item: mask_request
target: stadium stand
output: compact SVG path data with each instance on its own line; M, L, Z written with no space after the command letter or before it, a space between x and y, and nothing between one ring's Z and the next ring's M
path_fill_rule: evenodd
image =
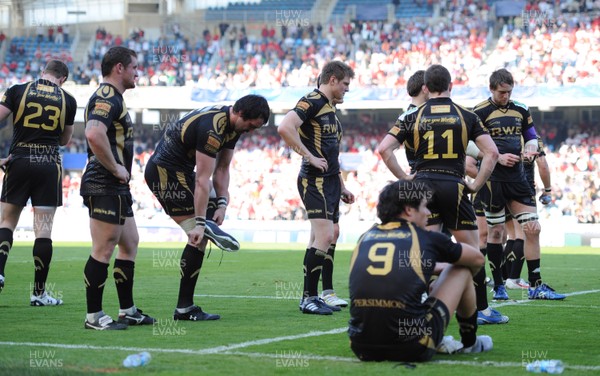
M143 29L136 28L123 36L100 27L96 30L86 64L80 61L72 62L73 81L94 87L100 80L100 58L110 46L125 45L137 51L140 62L140 86L188 86L206 89L238 89L307 87L315 85L320 64L333 58L343 59L353 66L357 75L350 89L393 88L397 94L402 92L411 73L436 62L448 67L458 86L486 86L489 72L498 67L506 67L513 72L519 86L536 85L588 85L598 81L600 69L600 2L544 1L527 1L526 13L510 18L491 19L494 1L449 0L437 2L401 0L395 8L396 20L349 20L340 25L278 25L257 16L252 25L249 19L217 18L225 12L229 18L240 12L266 12L274 16L282 9L310 12L317 1L301 2L269 0L248 7L246 2L206 11L205 18L216 20L200 27L195 35L189 28L172 27L173 22L162 26L160 36L148 36ZM305 216L298 202L295 185L298 156L286 149L272 126L243 139L233 164L231 202L227 216L237 219L301 219ZM562 216L584 223L600 222L600 137L597 120L572 124L562 119L538 123L538 129L548 147L548 162L552 170L553 204L539 209L541 217ZM346 186L359 197L355 204L342 206L343 216L349 219L374 220L374 207L379 189L391 178L374 149L391 124L371 124L368 132L358 119L344 125L345 138L342 152L347 153ZM61 56L71 60L72 41L49 41L44 29L41 36L8 36L5 42L6 58L0 70L0 83L4 86L30 80L48 56ZM160 207L143 183L143 169L159 134L141 126L136 141L136 157L132 183L138 216L151 218L160 212ZM70 170L65 179L65 208L81 211L79 193L80 171ZM349 5L387 6L393 2L338 0L331 17ZM64 148L66 153L85 153L85 143L80 135ZM0 141L0 155L7 155L10 139ZM430 17L436 9L440 16L431 22L421 17Z

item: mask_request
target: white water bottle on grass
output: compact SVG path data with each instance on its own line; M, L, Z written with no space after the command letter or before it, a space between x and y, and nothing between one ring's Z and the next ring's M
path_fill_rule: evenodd
M536 360L536 361L528 363L525 369L530 372L537 373L560 374L563 372L564 368L562 361L558 360Z
M124 360L123 362L123 366L129 368L143 366L149 363L151 359L151 357L150 353L146 352L140 352L142 353L128 355Z

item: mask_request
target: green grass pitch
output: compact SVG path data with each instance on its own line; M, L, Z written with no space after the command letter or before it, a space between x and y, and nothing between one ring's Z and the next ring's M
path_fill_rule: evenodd
M542 275L558 292L570 294L563 302L528 301L521 291L508 290L512 301L492 305L511 318L507 325L480 327L478 333L492 335L495 349L488 353L468 355L437 356L427 364L361 363L353 357L345 330L349 319L348 308L331 316L323 317L300 314L297 297L301 294L303 247L298 244L287 250L285 245L242 244L242 251L222 254L215 248L205 261L196 290L196 303L208 312L221 314L223 319L213 322L173 322L172 317L179 284L178 261L183 247L182 243L142 244L137 258L134 293L136 305L159 320L154 326L132 327L122 332L100 332L82 329L85 313L85 293L83 281L83 267L89 255L90 244L56 243L48 287L66 303L58 307L29 307L33 270L30 244L17 241L11 252L6 269L6 286L0 297L0 375L148 374L165 375L297 375L315 374L336 375L392 375L403 374L426 375L504 375L526 374L523 364L536 359L560 359L566 364L565 375L600 375L600 272L600 251L589 248L543 249ZM352 246L340 245L336 253L334 283L340 297L348 297L348 269ZM143 368L124 369L121 364L126 355L144 350L152 354L152 361ZM118 304L111 271L104 296L104 311L114 317L118 315ZM453 319L447 332L458 339L458 327Z

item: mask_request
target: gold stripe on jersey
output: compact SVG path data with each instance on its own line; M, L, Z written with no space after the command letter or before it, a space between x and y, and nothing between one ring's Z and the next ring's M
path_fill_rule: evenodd
M122 124L118 121L114 121L113 123L115 126L116 131L115 134L115 138L117 145L117 153L119 158L122 163L125 163L123 152L125 145L125 141L127 137L127 134L125 134L125 130ZM124 102L122 102L123 108L122 112L119 116L118 120L122 119L126 117L128 112Z
M453 106L456 110L460 119L461 127L461 138L463 149L463 151L466 151L466 149L468 142L468 133L466 128L466 124L460 107L455 105Z
M177 173L176 171L176 176L179 183L188 191L193 195L193 193L188 185L186 180L185 175L183 172L178 171Z
M125 131L122 125L117 121L113 121L113 124L115 128L115 132L116 150L119 160L118 162L125 163L124 158L123 152L125 144Z
M23 93L16 115L14 117L13 124L18 122L21 118L22 117L25 110L26 105L26 101L30 88L33 83L34 82L30 82L27 86L24 92Z
M303 189L302 190L301 194L303 198L306 196L307 189L308 185L308 179L306 178L301 178L301 184Z
M225 129L227 124L227 114L223 112L222 112L217 113L213 118L213 128L217 134L222 135L225 133Z
M318 191L322 196L325 202L325 204L327 204L325 194L323 188L324 179L323 177L319 177L315 179L315 185Z
M168 183L168 178L167 169L157 165L157 170L159 178L159 185L160 193L162 196L163 191L167 189Z
M62 164L60 163L55 163L55 165L57 172L56 177L57 175L57 183L56 181L57 186L62 187ZM61 200L63 192L62 193L62 189L59 189L57 193L57 198L56 196L57 201Z
M212 112L209 112L205 113L200 113L191 117L187 120L186 120L182 126L180 133L180 141L184 144L185 144L184 137L185 134L187 129L190 125L193 122L198 118L203 115Z
M316 121L314 119L310 121L310 122L313 127L313 128L314 139L313 140L314 146L319 156L323 156L322 150L322 146L321 148L322 142L321 132L322 130L321 125Z
M407 223L411 233L412 241L411 247L409 253L410 265L414 271L421 281L425 284L427 283L425 279L424 274L422 269L421 252L420 242L413 224L411 223Z
M428 335L424 335L426 336L421 337L419 341L420 344L430 349L436 349L436 345L433 339Z
M425 106L421 106L421 107L417 113L417 115L415 121L413 125L414 129L413 130L413 149L416 153L419 147L419 142L420 138L419 131L421 119Z
M514 117L523 120L523 115L519 112L515 110L509 109L505 112L504 112L500 109L496 109L488 115L486 119L481 119L485 122L498 118L507 117Z
M64 91L63 91L59 89L59 91L61 95L61 101L62 105L61 106L60 125L61 131L65 131L64 130L66 119L66 102L65 95Z
M456 203L457 201L456 209L455 214L456 212L456 219L455 228L458 228L458 221L459 215L458 215L461 202L462 202L463 192L465 186L462 184L457 184L458 189L457 190L457 198Z

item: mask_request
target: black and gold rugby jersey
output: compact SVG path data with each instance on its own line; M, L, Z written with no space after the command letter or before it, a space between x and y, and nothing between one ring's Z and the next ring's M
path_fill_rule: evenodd
M230 122L229 113L231 106L216 105L194 110L166 129L153 154L150 159L159 166L187 173L193 173L196 163L196 150L215 159L218 152L223 149L233 149L240 136L234 129Z
M351 303L349 324L355 340L364 343L390 344L399 341L398 326L400 321L423 315L428 307L421 303L421 298L433 273L436 262L456 262L462 254L462 245L453 242L443 233L426 231L407 221L399 220L381 225L375 225L361 237L353 253L350 266L349 285Z
M489 132L497 147L500 154L512 153L520 157L522 149L522 136L525 142L536 138L534 124L531 115L527 106L517 101L510 100L506 107L499 107L489 98L475 106L474 111L480 118ZM522 162L519 162L512 167L503 166L498 162L490 177L490 181L512 182L525 181L525 175Z
M418 172L429 172L447 174L460 178L464 177L467 142L487 133L487 131L477 116L471 111L455 103L449 98L442 98L432 98L420 106L412 108L401 115L396 124L389 133L400 142L413 149L415 154L415 162L414 169Z
M48 155L53 156L59 156L59 139L66 125L73 125L77 107L76 99L70 94L49 80L43 79L26 83L14 85L5 92L0 103L12 111L14 128L12 143L10 149L11 158L27 158L34 154L38 156Z
M117 163L122 165L131 173L133 158L133 124L127 110L123 97L115 87L107 83L102 83L91 97L85 111L85 122L96 120L104 124L107 128L107 134L110 145L111 151ZM112 195L129 193L129 183L122 183L100 163L88 145L88 163L82 178L80 193L84 195Z
M303 144L313 155L326 159L328 164L328 169L324 172L314 167L307 160L303 160L299 175L302 177L317 177L337 175L340 171L339 158L340 143L342 136L342 127L336 115L336 108L332 106L326 96L316 88L312 92L301 98L293 109L303 121L299 129L300 138Z

